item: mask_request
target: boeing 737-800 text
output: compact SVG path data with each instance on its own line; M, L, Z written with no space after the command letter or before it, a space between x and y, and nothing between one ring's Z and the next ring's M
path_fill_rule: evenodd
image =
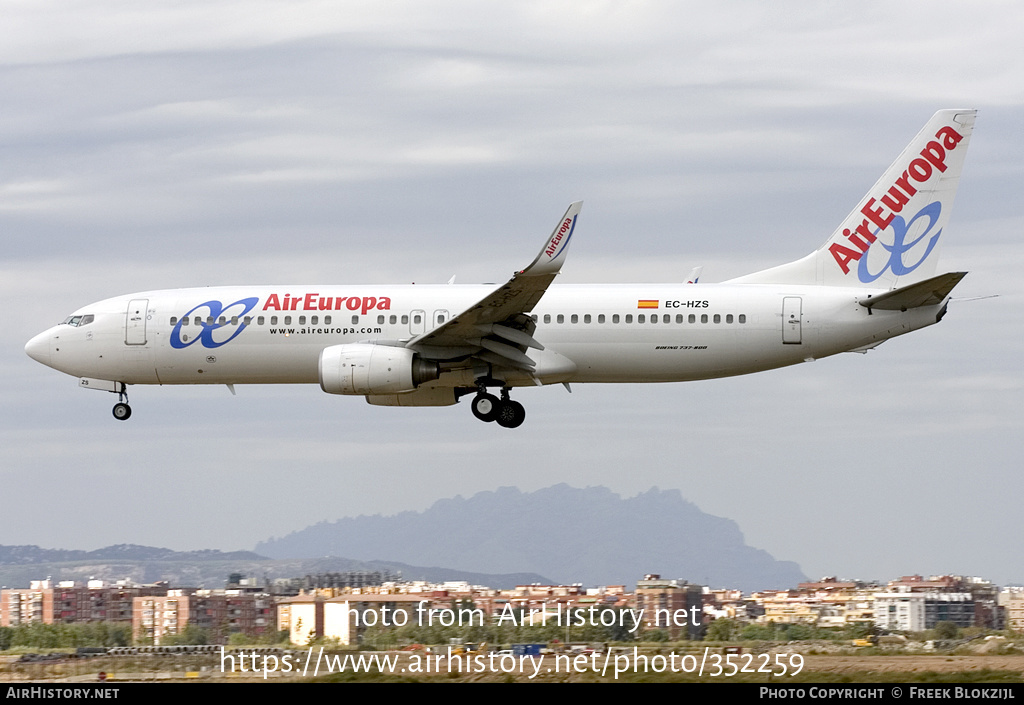
M800 260L718 284L685 283L552 286L576 229L581 203L572 203L533 262L501 286L249 286L151 291L107 299L84 307L27 343L25 352L35 360L80 379L79 386L117 393L114 418L128 419L127 386L137 384L249 384L318 383L327 393L364 396L370 404L396 406L445 406L471 394L473 415L509 427L519 426L525 418L524 406L508 397L511 388L548 384L674 382L739 375L790 365L847 351L866 351L888 339L939 322L963 271L936 275L938 245L949 219L975 117L975 110L938 111L821 247Z

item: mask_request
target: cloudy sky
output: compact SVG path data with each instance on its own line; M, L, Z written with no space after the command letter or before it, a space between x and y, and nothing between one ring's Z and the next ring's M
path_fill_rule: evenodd
M605 485L626 497L654 487L675 488L708 513L735 519L751 545L800 564L806 574L888 579L904 574L960 573L1023 583L1020 512L1024 450L1021 199L1024 170L1024 7L1015 2L806 3L802 2L367 2L202 0L146 3L0 0L0 234L0 288L5 306L1 375L0 543L91 549L115 543L236 550L327 518L423 509L439 498L514 485L529 491L554 484ZM561 282L681 281L698 264L709 283L795 259L818 246L937 108L980 109L939 271L969 270L957 297L999 297L954 303L942 324L888 343L866 355L846 355L744 378L672 385L552 387L519 392L529 418L516 432L478 423L466 408L388 409L302 387L134 387L130 423L111 418L112 395L79 390L74 380L25 357L24 342L88 302L134 291L219 284L495 282L527 264L570 201L586 201Z

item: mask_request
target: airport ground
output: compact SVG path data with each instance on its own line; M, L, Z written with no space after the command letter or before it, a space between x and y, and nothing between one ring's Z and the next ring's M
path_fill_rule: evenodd
M387 668L374 667L382 662L363 660L363 668L351 667L314 678L310 667L304 676L299 668L253 672L250 662L245 670L225 671L218 656L196 655L69 659L24 663L16 655L0 656L0 684L23 682L74 683L98 682L101 672L107 682L307 682L311 681L346 682L659 682L880 683L1024 683L1024 654L933 654L877 653L875 649L822 654L802 644L803 664L798 674L781 676L756 670L757 662L732 661L738 668L716 668L706 659L703 676L691 667L694 661L680 661L685 653L699 658L704 652L684 646L676 650L664 646L616 652L609 659L603 654L558 659L554 654L514 661L508 655L501 661L463 661L450 666L443 660L424 669L423 655L400 652L346 652L351 656L391 656ZM633 662L615 661L615 656L640 657L641 668L624 668ZM776 645L770 653L791 653ZM758 651L754 645L746 653Z

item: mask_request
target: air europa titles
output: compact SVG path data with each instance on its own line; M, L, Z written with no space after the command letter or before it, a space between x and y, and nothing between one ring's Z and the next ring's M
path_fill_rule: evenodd
M569 236L571 236L573 218L565 218L550 241L544 253L550 258L554 257L558 250L560 244L564 237L567 241Z
M354 312L359 310L364 316L371 310L391 310L391 299L387 297L327 297L321 296L317 293L310 293L294 296L288 293L282 297L275 293L267 298L262 310L292 311L301 310L308 311L349 310Z
M896 220L903 225L908 224L896 216L918 191L912 182L924 184L937 172L946 172L946 153L955 149L964 137L950 126L944 126L936 132L934 140L930 140L879 200L870 197L859 211L865 217L855 229L845 228L842 233L852 247L837 243L831 243L828 249L845 275L850 271L849 262L861 260L863 255L877 239L877 235ZM913 220L922 215L929 215L933 224L942 205L936 202L925 207ZM895 256L900 256L915 243L905 243L901 242L885 248ZM862 265L859 275L862 281L871 281L880 274L870 275ZM910 271L918 265L908 266L901 262L893 268L902 266L905 271ZM930 247L921 261L932 251ZM931 208L927 214L923 210Z

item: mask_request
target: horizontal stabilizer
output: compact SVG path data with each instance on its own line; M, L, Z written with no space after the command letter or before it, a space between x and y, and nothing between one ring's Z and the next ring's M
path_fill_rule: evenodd
M891 310L899 310L903 311L914 308L941 304L953 289L968 272L953 272L937 276L875 296L860 300L860 304L870 309Z

